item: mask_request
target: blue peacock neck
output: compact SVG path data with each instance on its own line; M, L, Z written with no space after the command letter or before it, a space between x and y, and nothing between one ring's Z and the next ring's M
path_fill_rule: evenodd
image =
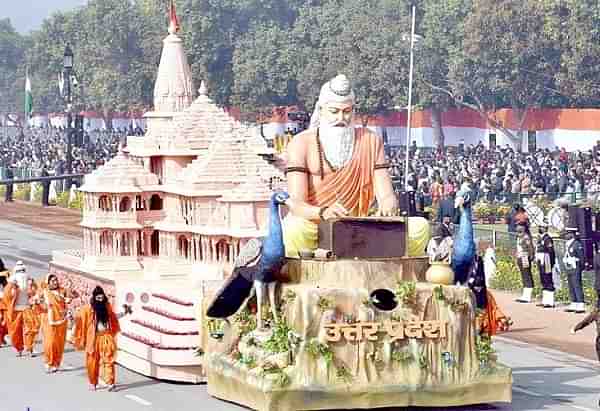
M461 212L459 228L457 235L457 242L459 241L464 244L469 244L474 242L474 235L472 221L472 212L471 208L469 203L469 205L464 205Z
M269 223L269 232L265 242L269 244L277 245L283 243L283 236L281 220L279 213L279 205L276 201L272 200L270 204Z

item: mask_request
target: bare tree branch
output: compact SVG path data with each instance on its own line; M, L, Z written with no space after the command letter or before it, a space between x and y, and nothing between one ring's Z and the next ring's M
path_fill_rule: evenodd
M433 90L444 93L451 97L458 105L468 108L478 113L481 118L485 120L495 128L501 131L515 143L520 143L521 139L495 119L489 115L482 103L473 92L472 98L476 101L477 105L466 102L462 99L458 98L452 91L442 87L436 86L424 80L420 80Z

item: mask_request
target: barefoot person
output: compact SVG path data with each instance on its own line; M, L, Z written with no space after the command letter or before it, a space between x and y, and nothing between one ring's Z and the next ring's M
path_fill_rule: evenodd
M60 287L58 279L54 273L47 276L47 288L44 292L44 300L47 311L44 327L44 355L46 366L46 372L51 373L58 371L62 361L66 341L67 323L67 304L71 301L66 290Z
M101 287L97 286L93 291L90 303L82 308L76 316L74 338L76 349L85 350L87 374L91 390L95 391L99 381L99 375L101 369L104 381L109 387L109 391L115 391L115 364L117 349L115 336L120 330L118 318Z
M25 334L28 334L27 325L25 319L27 312L30 308L30 300L33 294L28 293L29 285L29 275L27 274L25 265L19 260L15 266L14 272L5 291L5 297L8 321L8 329L12 345L16 352L18 357L21 357L25 348ZM33 348L28 346L28 350Z
M23 327L24 347L25 353L31 357L36 355L34 351L35 343L41 327L41 320L40 313L41 315L40 303L38 295L38 288L37 284L33 278L29 278L27 281L27 294L29 297L29 306L23 312Z
M295 137L288 146L288 163L287 172L288 190L292 200L289 204L291 212L284 221L284 238L286 253L289 257L297 257L300 250L315 250L318 245L318 221L345 216L367 216L372 203L377 200L380 215L388 216L397 214L398 204L388 171L389 165L385 160L383 142L379 137L365 128L355 129L352 121L354 112L355 97L348 79L343 75L339 75L322 87L314 114L311 119L311 128Z

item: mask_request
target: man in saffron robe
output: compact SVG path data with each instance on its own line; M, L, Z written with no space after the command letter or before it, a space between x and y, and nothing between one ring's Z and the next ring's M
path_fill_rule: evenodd
M396 215L398 208L398 204L388 171L389 165L385 159L383 143L380 137L365 128L355 129L352 123L355 98L348 79L343 75L339 75L323 86L308 130L296 136L288 146L288 162L287 173L288 189L291 199L289 203L291 213L283 221L285 249L288 257L298 257L298 251L315 249L318 245L318 221L347 216L367 216L372 204L376 198L379 208L378 213L383 216Z
M99 381L100 370L102 370L104 382L109 385L108 391L115 391L115 364L117 349L115 336L120 330L118 317L113 310L102 288L98 285L94 290L89 304L81 308L75 320L74 342L77 349L86 351L86 366L90 390L95 391Z
M67 296L67 292L59 286L59 282L56 274L49 274L47 277L47 288L44 292L44 299L47 310L44 327L44 356L47 374L57 372L62 362L66 340L67 324L67 305L70 300Z
M21 357L25 348L31 354L33 350L33 341L31 337L33 333L30 327L36 325L31 322L31 303L30 299L35 295L32 287L30 287L29 276L26 271L25 265L19 260L15 267L13 275L5 291L5 302L7 310L8 329L12 344L17 353L17 357Z

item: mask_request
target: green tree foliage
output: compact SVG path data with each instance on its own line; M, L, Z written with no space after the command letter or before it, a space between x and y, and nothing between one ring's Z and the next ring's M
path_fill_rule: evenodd
M561 60L561 67L556 76L559 89L564 95L569 96L569 105L579 107L598 107L600 102L600 4L597 0L568 0L564 2L560 2L558 12L559 24L554 35L555 40L559 43L562 51Z
M18 105L22 100L18 95L18 85L23 89L24 83L22 79L25 40L14 29L9 19L0 19L0 113L7 112L22 111L22 105Z
M275 25L259 25L240 38L236 45L233 58L233 67L234 81L232 102L241 108L242 113L256 113L269 112L273 106L293 105L297 103L296 83L294 74L296 53L291 44L292 35L289 31Z
M206 79L212 97L220 105L238 105L246 112L259 112L275 106L297 104L312 109L321 85L341 71L352 78L358 98L358 110L363 113L379 113L407 104L410 30L410 8L407 0L175 0L181 29L195 84ZM500 130L504 128L488 115L497 107L515 108L523 125L528 110L535 107L600 106L600 2L593 0L418 0L417 33L422 36L417 45L415 60L416 78L414 94L416 107L432 109L434 125L441 124L441 111L453 106L471 107ZM45 20L40 29L25 36L18 35L7 20L0 20L0 109L21 112L25 64L30 68L36 110L57 111L64 109L64 102L58 92L58 74L62 69L62 57L66 43L71 44L75 53L75 68L80 85L75 94L76 108L108 112L150 108L162 43L167 34L169 1L164 0L90 0L86 5L68 12L56 13ZM444 143L441 128L437 126L439 143ZM503 130L517 142L519 136Z
M438 145L444 146L444 137L441 125L441 112L455 105L454 99L445 92L432 88L431 85L447 86L447 80L451 62L456 61L462 53L462 44L464 36L464 21L472 6L472 0L447 0L445 6L441 8L438 0L427 0L420 3L421 16L419 27L423 37L417 48L417 60L416 69L418 80L417 88L420 106L431 108L434 142Z
M552 3L533 0L474 0L471 11L465 17L463 34L460 51L450 58L446 84L442 88L460 105L473 109L516 142L521 138L520 133L515 135L501 124L487 114L500 107L511 107L516 111L518 120L518 130L522 130L529 109L544 106L554 94L561 94L556 90L554 73L560 68L561 47L551 35L556 29L556 20L553 14L556 10Z
M344 73L352 79L357 98L357 108L359 112L366 113L384 112L392 109L395 105L404 104L407 90L409 43L406 39L407 29L409 25L409 10L404 1L352 0L324 0L320 6L307 5L300 9L300 14L293 30L294 42L298 56L295 73L298 83L298 93L301 100L309 109L313 106L322 84L339 73Z

